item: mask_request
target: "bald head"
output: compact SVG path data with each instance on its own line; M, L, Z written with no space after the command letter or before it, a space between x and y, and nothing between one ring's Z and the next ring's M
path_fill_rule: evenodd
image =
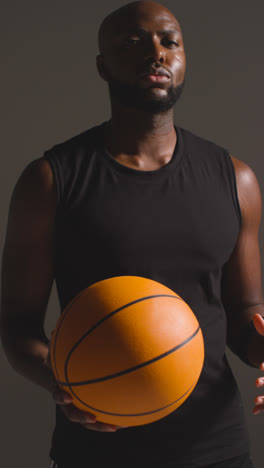
M181 30L179 23L173 14L164 6L156 2L149 0L139 0L125 5L110 13L103 21L100 26L98 34L98 45L100 54L104 54L111 39L112 39L114 35L130 26L131 25L140 18L153 15L153 21L156 15L161 15L174 22L180 32Z
M128 109L132 108L147 112L157 113L170 112L183 90L186 62L183 40L180 26L176 18L167 8L160 4L149 0L140 0L123 6L113 12L104 19L99 30L99 49L100 53L96 58L98 73L108 84L113 112L115 106L122 106Z

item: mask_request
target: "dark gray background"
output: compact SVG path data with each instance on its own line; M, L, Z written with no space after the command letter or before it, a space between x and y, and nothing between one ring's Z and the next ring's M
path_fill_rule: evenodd
M97 51L97 30L102 19L109 13L126 2L111 0L98 0L89 4L88 0L42 2L30 0L11 1L2 7L3 58L1 75L3 79L1 105L2 110L1 163L1 248L3 247L10 196L18 177L24 168L31 160L41 156L46 149L109 118L110 109L107 86L96 73L95 58ZM257 175L262 193L264 181L263 170L263 52L264 44L263 27L264 5L262 0L246 1L179 0L161 2L173 12L182 26L187 58L186 86L182 96L175 108L175 122L197 134L229 149L230 153L250 165ZM1 349L1 401L0 411L1 439L0 461L5 468L47 468L49 463L48 455L54 423L54 407L51 397L46 391L20 376L10 367ZM228 352L229 360L239 384L244 402L251 440L255 468L262 468L263 427L264 423L263 415L253 416L254 397L261 392L254 387L255 379L262 373L241 363L235 356ZM48 337L59 316L59 311L56 293L54 288L47 313L46 330ZM263 264L263 223L260 234L260 245Z

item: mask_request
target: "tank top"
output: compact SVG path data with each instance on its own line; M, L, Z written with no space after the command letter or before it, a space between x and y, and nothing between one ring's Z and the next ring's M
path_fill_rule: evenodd
M56 409L56 424L53 432L50 456L64 468L71 467L78 468L120 466L159 466L163 468L188 466L194 461L202 466L242 454L249 450L249 439L240 392L226 357L226 315L221 299L221 281L222 269L234 249L241 225L241 214L238 199L234 167L229 153L226 149L187 130L175 125L177 140L171 160L158 170L144 171L125 166L112 157L104 143L105 122L50 148L43 156L50 162L57 189L55 281L61 310L81 291L96 282L112 277L124 275L140 276L157 281L172 289L186 301L196 315L203 333L205 348L205 361L198 383L188 399L176 410L164 418L152 423L119 430L113 433L92 431L68 420L57 404Z

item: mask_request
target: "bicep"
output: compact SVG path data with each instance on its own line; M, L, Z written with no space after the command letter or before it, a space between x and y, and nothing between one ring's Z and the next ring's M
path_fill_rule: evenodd
M259 229L261 217L262 204L260 188L256 177L253 171L245 164L238 161L236 165L236 171L238 195L242 218L241 227L235 247L230 258L223 268L222 281L222 290L221 294L223 302L227 311L228 324L231 328L234 319L236 323L238 318L241 326L246 325L253 317L259 304L263 304L263 299L261 275L261 266L259 242Z
M30 325L42 328L43 323L54 276L54 222L56 210L56 190L54 186L51 169L47 161L41 158L29 164L20 177L14 189L10 203L6 235L2 261L1 328L13 326L17 327Z

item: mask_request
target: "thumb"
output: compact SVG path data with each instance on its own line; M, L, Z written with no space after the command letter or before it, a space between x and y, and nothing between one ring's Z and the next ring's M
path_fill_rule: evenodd
M44 361L44 363L49 369L53 371L52 366L50 354L50 341L48 344L48 351L46 357Z
M255 314L253 318L253 322L257 332L261 335L264 336L264 321L263 317L259 314Z
M63 390L56 384L55 383L52 394L53 398L57 404L68 404L72 402L73 400L71 395L67 392Z

